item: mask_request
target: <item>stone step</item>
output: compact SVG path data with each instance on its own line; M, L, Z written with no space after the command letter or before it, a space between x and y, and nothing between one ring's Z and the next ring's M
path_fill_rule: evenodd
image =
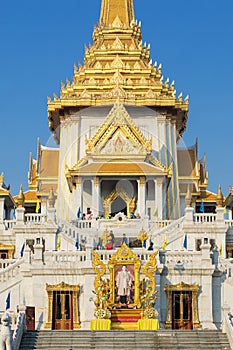
M145 350L149 349L160 350L176 349L183 350L199 350L203 349L216 350L230 350L230 348L227 336L219 331L161 331L162 330L156 332L152 331L72 331L51 331L27 332L24 336L21 343L20 350L81 350L101 350L105 349L112 350Z

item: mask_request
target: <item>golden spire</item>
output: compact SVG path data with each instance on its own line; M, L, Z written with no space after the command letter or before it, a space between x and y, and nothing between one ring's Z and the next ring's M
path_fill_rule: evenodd
M24 199L25 199L23 191L22 185L21 183L20 189L17 200L18 204L18 208L23 208L24 206Z
M131 22L134 18L134 11L133 0L102 0L100 19L100 25L102 25L106 27L112 26L113 22L121 22L122 26L130 27Z

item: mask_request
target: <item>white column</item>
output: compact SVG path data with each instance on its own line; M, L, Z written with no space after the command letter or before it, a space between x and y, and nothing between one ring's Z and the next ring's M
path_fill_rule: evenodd
M77 178L76 183L76 189L75 191L76 195L77 211L80 206L81 213L83 213L83 202L82 197L83 199L82 192L82 178L78 177L80 178Z
M146 183L144 175L143 177L142 175L138 181L138 210L140 215L142 216L146 214L145 211L145 198L146 200L145 191L145 187Z
M232 210L230 209L228 210L228 214L229 220L233 221L232 220Z
M0 198L0 225L3 224L4 218L4 198Z
M212 308L212 274L214 270L214 265L212 265L212 262L210 258L210 244L202 244L201 248L201 252L202 256L201 257L201 281L202 293L200 294L199 301L199 312L200 322L202 323L203 327L204 328L214 329L213 321Z
M158 219L162 219L163 217L163 204L164 206L163 199L163 178L157 178L156 181L156 187L157 199L156 197L157 202L158 214Z
M100 213L100 184L99 177L95 177L92 181L92 211L94 216L98 216Z

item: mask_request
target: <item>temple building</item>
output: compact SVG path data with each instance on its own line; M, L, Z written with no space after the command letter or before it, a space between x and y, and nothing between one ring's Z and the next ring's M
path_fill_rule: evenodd
M187 125L189 105L188 97L176 93L174 83L162 77L162 66L151 60L150 45L143 44L141 24L135 18L133 0L102 0L99 22L93 29L93 42L85 50L83 65L75 66L72 79L61 84L60 96L48 97L48 125L57 144L57 148L47 147L37 140L37 155L29 154L28 190L19 185L19 194L13 197L4 182L4 173L0 177L0 263L1 269L0 310L5 310L5 298L10 293L12 315L25 310L27 329L95 329L97 321L108 321L108 329L137 330L143 319L152 319L159 329L221 329L226 326L225 318L231 307L231 296L233 292L232 265L231 261L233 249L232 215L226 216L226 210L232 214L233 203L231 191L225 202L220 185L215 194L208 190L208 176L206 155L199 156L197 139L193 146L183 148L179 145ZM127 278L128 291L120 292L120 276Z

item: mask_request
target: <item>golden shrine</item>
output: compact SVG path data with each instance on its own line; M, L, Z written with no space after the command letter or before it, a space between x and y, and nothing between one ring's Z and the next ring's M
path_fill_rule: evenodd
M96 274L94 282L94 293L96 296L94 302L96 309L94 314L97 320L91 321L91 329L149 329L159 329L159 323L157 318L158 313L154 308L154 304L156 300L156 284L154 274L157 270L156 259L157 252L152 253L148 261L144 264L141 279L140 278L141 263L139 257L124 243L112 256L108 262L108 267L110 275L110 279L103 279L103 276L106 275L106 267L97 251L93 251L93 268ZM128 281L124 288L130 291L119 292L120 288L119 276L123 274L121 278L128 278Z

